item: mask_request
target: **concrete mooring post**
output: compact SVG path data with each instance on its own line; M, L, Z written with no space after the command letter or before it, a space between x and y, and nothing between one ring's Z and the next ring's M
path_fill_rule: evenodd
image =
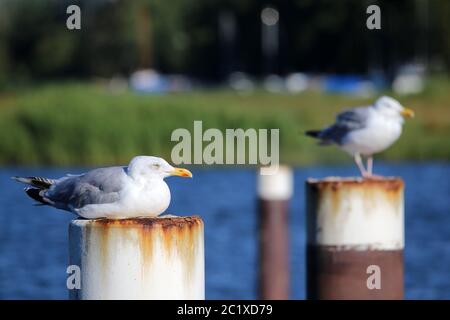
M309 179L306 184L307 200L307 299L402 299L404 294L403 265L404 233L404 201L403 197L404 183L400 178L370 179L356 179L329 178L322 180Z
M259 299L289 299L289 241L288 218L289 201L292 195L293 189L293 177L291 169L287 167L280 167L276 173L272 175L263 175L259 174L258 187L259 243Z
M184 217L168 216L157 218L139 218L119 220L75 220L71 222L69 229L70 255L69 263L73 266L78 266L80 270L81 282L81 289L69 289L69 295L71 299L204 299L205 295L204 276L204 229L203 222L198 216Z

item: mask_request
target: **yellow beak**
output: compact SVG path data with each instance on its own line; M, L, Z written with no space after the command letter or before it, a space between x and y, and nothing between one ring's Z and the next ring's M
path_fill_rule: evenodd
M413 110L411 109L405 108L401 111L401 115L406 118L413 118L415 114Z
M173 176L189 177L191 177L193 176L191 172L189 170L181 168L174 168L174 170L169 173Z

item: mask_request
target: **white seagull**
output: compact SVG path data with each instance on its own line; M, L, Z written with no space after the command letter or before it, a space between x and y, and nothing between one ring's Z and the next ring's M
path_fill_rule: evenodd
M413 118L414 112L410 109L404 108L400 103L391 97L383 96L378 99L373 105L365 107L361 107L350 109L338 114L334 124L321 130L315 130L307 131L306 134L319 139L321 145L337 144L342 149L352 155L363 177L369 178L374 176L372 175L373 159L373 154L383 151L393 144L401 135L404 118ZM361 156L367 156L367 167L365 169Z
M78 175L70 175L57 179L52 179L40 177L13 177L13 179L32 186L25 188L25 192L32 198L43 204L52 206L56 208L72 212L86 219L95 219L100 218L119 219L139 217L155 217L161 214L168 208L171 199L169 187L163 179L170 176L192 177L192 173L186 169L175 168L161 158L149 156L135 156L127 167L112 167L100 168Z

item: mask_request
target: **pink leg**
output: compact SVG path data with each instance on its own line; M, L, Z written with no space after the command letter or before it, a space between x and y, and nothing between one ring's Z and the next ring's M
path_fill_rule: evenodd
M382 179L383 177L378 175L374 175L373 172L373 157L371 154L367 159L367 174L366 178L371 179Z
M364 165L361 158L360 154L356 153L354 155L354 160L359 169L362 176L364 177L368 177L367 171L365 170Z

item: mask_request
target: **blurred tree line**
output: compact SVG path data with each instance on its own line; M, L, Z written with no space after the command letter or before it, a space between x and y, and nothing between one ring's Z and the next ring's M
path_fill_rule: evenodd
M119 74L126 75L139 68L153 68L165 73L181 73L208 80L222 80L232 71L240 70L258 76L265 72L261 47L261 9L268 5L279 10L279 46L272 72L283 74L294 71L341 73L365 73L381 69L390 74L405 62L418 61L433 69L450 71L450 2L446 0L413 0L381 1L345 0L341 1L323 0L280 0L276 1L240 0L144 0L131 1L115 0L0 0L0 85L38 80L68 78L108 77ZM381 7L382 30L367 30L366 25L366 7L375 3ZM66 29L66 7L75 3L81 7L81 30Z

